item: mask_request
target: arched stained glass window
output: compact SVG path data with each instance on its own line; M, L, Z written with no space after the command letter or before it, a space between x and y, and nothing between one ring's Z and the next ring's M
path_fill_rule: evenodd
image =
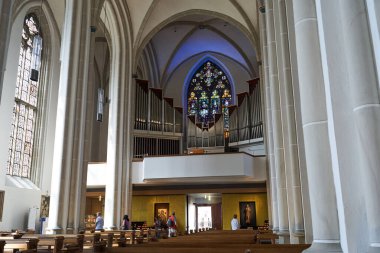
M224 127L227 132L229 128L228 111L228 107L231 103L231 85L225 73L214 63L210 61L206 61L195 73L191 79L188 89L187 95L188 101L188 115L195 115L197 122L203 123L203 126L207 126L209 122L213 121L214 114L221 113L224 115Z
M35 14L27 14L24 20L19 56L16 86L11 130L9 146L7 166L7 174L15 176L30 178L31 174L31 169L35 130L35 125L37 117L37 113L39 86L39 81L35 81L31 80L32 64L33 66L36 59L32 58L33 52L33 46L36 46L35 40L39 40L38 46L42 48L42 41L39 26L39 22Z

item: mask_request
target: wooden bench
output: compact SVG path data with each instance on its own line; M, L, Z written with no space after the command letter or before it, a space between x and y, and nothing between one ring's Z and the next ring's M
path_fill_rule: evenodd
M105 252L107 244L107 241L102 240L101 237L101 233L94 233L90 234L85 234L84 237L84 249L85 247L86 246L92 248L94 252Z
M270 233L258 233L256 236L256 243L261 244L261 243L270 241L271 244L275 244L275 240L279 238L280 237L276 234Z
M78 234L80 235L70 235L66 234L64 235L60 235L54 234L56 235L37 235L23 236L26 238L36 238L39 240L38 245L37 247L38 251L44 250L48 250L49 252L58 253L64 252L69 253L74 253L83 252L83 245L84 235Z
M5 244L3 250L13 250L13 252L18 252L16 251L25 252L37 252L37 245L39 240L35 238L23 239L24 238L16 239L12 239L7 239L5 240Z
M191 253L195 252L200 253L241 253L248 249L256 253L300 253L311 245L304 244L299 245L281 244L258 244L253 241L253 235L259 232L252 230L246 231L203 231L205 232L184 236L171 238L167 240L161 240L156 243L146 243L131 245L128 249L128 253L143 253L147 252L164 253L175 253L179 252L184 253ZM113 247L109 253L120 253L121 251Z

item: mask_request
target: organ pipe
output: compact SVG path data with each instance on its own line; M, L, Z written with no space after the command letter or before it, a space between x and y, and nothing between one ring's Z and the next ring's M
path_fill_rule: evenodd
M238 130L239 128L238 135L239 135L238 140L240 141L249 140L249 114L248 97L248 93L240 93L242 94L238 94Z
M167 132L173 132L174 130L174 116L173 99L171 98L164 98L164 131Z
M238 117L237 106L235 105L228 107L229 113L229 139L230 143L237 142L238 142L238 131L239 133L238 124Z

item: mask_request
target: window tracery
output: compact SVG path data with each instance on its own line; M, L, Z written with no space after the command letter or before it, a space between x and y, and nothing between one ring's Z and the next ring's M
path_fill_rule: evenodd
M207 126L213 119L213 115L221 113L224 115L224 128L227 132L229 128L228 113L228 107L231 103L231 85L225 73L221 69L221 68L211 61L207 61L201 66L200 66L191 79L189 86L187 95L188 115L195 115L198 122L202 123L203 127Z
M24 20L23 30L21 36L21 41L15 93L15 101L13 109L12 123L8 153L7 168L7 174L15 176L30 178L33 152L35 125L37 118L38 97L39 87L39 81L34 81L30 80L32 60L33 40L35 36L41 35L39 22L36 15L32 13L26 16Z

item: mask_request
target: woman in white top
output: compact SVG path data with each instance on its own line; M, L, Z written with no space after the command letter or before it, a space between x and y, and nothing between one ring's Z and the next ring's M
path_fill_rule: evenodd
M231 228L232 230L236 230L240 228L239 222L237 218L237 214L234 214L233 219L231 221Z

